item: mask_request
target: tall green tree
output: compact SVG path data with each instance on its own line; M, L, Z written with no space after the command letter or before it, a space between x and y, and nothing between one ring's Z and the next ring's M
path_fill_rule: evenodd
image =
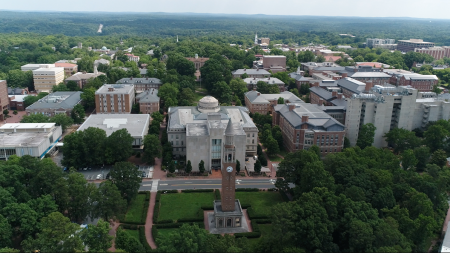
M92 209L93 205L92 199L95 194L97 190L95 185L87 182L82 173L70 173L67 178L67 197L68 195L67 204L67 209L68 215L71 220L76 222L80 222L84 220L88 216Z
M127 129L124 128L113 132L111 135L106 138L105 147L105 157L104 161L108 164L112 164L116 162L126 161L133 153L132 144L134 142L134 138L128 133Z
M10 247L12 244L12 240L11 242L12 236L12 230L11 226L8 221L4 216L0 214L0 248Z
M69 127L72 126L74 122L73 119L65 114L56 114L56 115L50 118L49 121L49 122L53 122L57 124L55 125L61 126L63 132L64 131Z
M93 199L97 202L94 206L93 211L91 214L91 218L97 217L101 217L103 220L108 221L111 219L123 217L126 211L127 204L126 200L122 198L122 195L115 184L114 184L109 180L103 182L99 185L98 190L94 195Z
M155 162L155 158L160 157L161 153L161 147L160 142L158 136L151 134L144 136L144 154L143 159L149 164L153 166Z
M401 158L402 158L402 167L407 170L407 169L411 169L415 167L417 165L418 161L418 160L415 156L414 151L410 149L403 151Z
M84 105L86 109L90 109L95 108L95 94L96 90L94 87L91 87L83 89L83 93L80 96Z
M107 252L112 245L112 241L113 237L109 235L110 226L108 222L100 219L96 225L89 225L87 229L84 229L81 233L81 237L83 240L84 244L88 247L90 252Z
M192 165L190 160L188 160L187 163L185 170L186 173L190 173L192 170Z
M198 166L199 170L200 173L204 173L205 169L204 161L202 160L201 160Z
M374 143L374 138L376 127L371 123L369 123L362 126L359 132L358 139L356 145L363 149L367 147L372 146L373 141Z
M429 147L431 152L433 152L439 149L444 149L444 140L448 135L449 137L449 131L441 125L440 124L436 124L431 126L430 126L427 131L424 132L424 145L425 143L427 147Z
M85 110L81 104L76 104L78 105L75 105L71 113L71 117L72 117L74 123L79 124L83 122L85 117Z
M130 203L132 199L134 199L138 193L139 188L142 181L140 174L141 174L138 169L135 165L129 162L117 162L113 167L110 172L111 178L111 182L116 185L119 190L124 198Z
M385 137L387 142L394 147L394 152L397 154L409 149L413 149L419 146L420 144L420 138L416 137L414 132L401 128L395 128L386 133L384 137Z

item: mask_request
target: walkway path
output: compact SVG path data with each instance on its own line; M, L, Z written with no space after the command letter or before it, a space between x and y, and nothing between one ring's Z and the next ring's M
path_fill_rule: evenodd
M120 224L119 222L111 221L110 224L111 224L111 228L108 235L113 236L112 244L111 248L108 249L109 252L115 252L116 248L115 247L115 242L116 232Z
M152 249L156 249L156 244L153 237L152 232L153 218L153 214L154 208L156 201L156 196L157 192L151 192L151 194L149 206L145 227L145 233L146 239L148 243Z

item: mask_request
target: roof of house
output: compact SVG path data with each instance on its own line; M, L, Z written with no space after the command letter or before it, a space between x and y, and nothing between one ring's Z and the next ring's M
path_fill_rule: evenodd
M422 75L418 74L420 75L412 75L407 77L407 79L416 80L438 80L438 77L435 75ZM405 77L406 79L406 76Z
M295 128L300 128L304 124L308 124L308 129L322 131L326 131L332 127L338 127L333 129L333 131L342 131L346 128L344 126L331 116L323 111L320 106L308 103L289 103L287 104L281 104L274 107L275 111L279 113ZM308 122L302 122L302 116L308 116ZM294 105L295 107L293 110L289 110L289 105Z
M8 91L8 95L22 95L22 92L23 88L14 88L8 87L7 90Z
M324 56L326 61L333 62L338 61L336 60L341 59L341 56Z
M356 72L353 74L351 74L351 77L354 78L389 78L391 77L387 74L382 72Z
M113 93L114 94L129 94L132 92L134 92L134 85L130 84L104 84L94 93L97 94L102 94L106 93L109 94ZM113 88L113 90L110 90L110 88Z
M347 105L347 102L345 98L340 98L342 99L335 99L331 101L330 102L335 106L343 106L345 109Z
M138 94L136 97L136 99L139 99L139 103L160 102L160 98L156 95L158 94L158 90L156 89L150 89L152 90L147 90L143 92Z
M348 78L345 78L338 80L337 85L338 83L338 86L346 89L354 93L358 94L364 91L365 89L366 84L352 78L346 77Z
M284 82L277 78L270 77L264 78L254 78L251 77L243 79L247 84L255 84L260 81L267 82L265 83L272 84L284 84Z
M257 75L257 74L261 75L265 75L269 76L271 75L270 72L267 71L263 69L239 69L232 72L233 75L243 75L241 74L247 73L249 75Z
M271 103L268 101L278 100L281 96L285 101L289 101L290 103L299 102L303 102L302 100L292 93L288 91L281 92L280 94L262 94L257 91L250 91L244 94L252 104L255 103Z
M77 64L67 63L60 63L56 62L55 65L55 67L59 67L72 68L77 66Z
M50 94L40 99L36 102L26 108L26 110L52 109L71 109L81 101L80 95L83 93L79 91L74 92L64 91L59 91Z
M86 80L88 79L97 77L101 75L104 75L104 73L100 72L96 73L98 74L92 73L78 72L73 75L65 79L67 81L73 81Z
M332 94L333 93L319 87L315 87L315 86L310 88L310 91L317 95L321 98L328 101L332 99L333 98Z
M110 136L114 132L121 129L126 129L131 136L135 138L143 138L147 134L150 118L150 114L91 114L86 120L78 129L77 131L81 131L86 129L90 127L94 127L105 130L107 136Z
M11 100L11 97L13 97L15 98L10 101L20 102L23 102L24 98L30 95L8 95Z
M162 84L161 80L156 78L122 78L115 83L120 84L156 84Z

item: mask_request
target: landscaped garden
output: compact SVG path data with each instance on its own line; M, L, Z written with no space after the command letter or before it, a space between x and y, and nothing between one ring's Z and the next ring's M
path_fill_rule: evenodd
M148 202L146 202L146 194L138 194L134 200L132 200L125 216L123 223L138 224L142 222L142 217L145 216L146 218L146 214L142 213L147 210L145 207L146 204L148 207ZM145 225L145 219L143 222L144 222Z
M284 201L282 197L279 192L269 191L265 191L245 192L238 191L236 194L236 199L239 199L241 205L245 207L250 206L255 216L265 216L270 217L270 208L275 205Z
M167 220L172 220L177 221L185 219L194 219L203 220L203 210L200 208L203 206L213 206L214 196L214 192L195 192L189 193L167 194L162 194L160 202L161 204L158 221Z

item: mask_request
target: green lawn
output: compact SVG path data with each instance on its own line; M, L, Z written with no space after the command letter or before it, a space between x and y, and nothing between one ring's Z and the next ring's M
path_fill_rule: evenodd
M160 208L160 212L158 220L166 220L168 219L177 220L181 218L192 218L203 217L203 211L199 208L203 205L212 205L214 200L214 192L203 192L201 193L188 193L166 194L162 194L160 202L161 204Z
M261 192L236 192L236 199L239 199L242 205L246 205L250 204L256 216L257 215L265 215L270 216L270 208L278 203L284 202L279 192L259 191Z
M140 222L141 220L143 209L145 202L146 195L144 194L138 194L136 198L132 201L127 211L124 222Z
M274 156L269 156L269 160L272 162L281 162L283 159L280 157L276 155Z
M139 237L139 230L126 230L124 231L133 237L135 237L138 241L140 240Z
M167 228L163 229L158 229L158 234L157 232L158 236L157 237L161 238L166 237L171 233L177 231L178 231L179 228Z
M255 249L256 246L263 240L267 239L268 236L270 236L272 225L270 224L259 224L259 228L261 233L261 237L259 238L252 238L248 239L250 245L250 249Z

